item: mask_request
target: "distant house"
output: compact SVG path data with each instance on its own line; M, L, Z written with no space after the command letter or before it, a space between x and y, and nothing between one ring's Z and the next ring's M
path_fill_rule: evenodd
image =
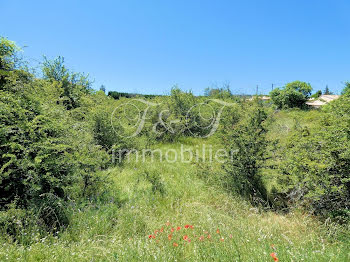
M341 96L337 95L322 95L316 99L313 98L308 100L306 103L309 106L313 108L319 108L324 105L334 100L339 98Z
M258 96L258 98L264 101L267 101L271 99L269 96ZM252 101L256 98L256 97L257 96L253 96L247 100Z

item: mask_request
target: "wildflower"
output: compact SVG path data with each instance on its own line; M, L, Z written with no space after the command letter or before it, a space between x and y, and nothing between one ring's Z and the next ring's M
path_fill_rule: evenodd
M218 228L216 231L217 234L220 234L220 230Z
M184 235L183 238L186 242L188 240L188 236L186 235Z
M169 236L168 234L168 239L171 240L172 238L172 234L170 234Z
M162 234L164 230L163 226L160 230L160 231Z
M193 229L193 225L190 225L190 228Z
M186 229L190 227L190 225L186 224L185 227Z
M152 238L155 239L157 237L154 235L152 235Z
M270 254L270 255L273 259L275 262L278 262L277 254L273 252L273 253Z
M158 235L156 234L160 231L156 230L155 230L154 235Z
M181 228L179 225L176 230L178 231L182 229Z
M171 228L171 232L174 232L175 229L173 228Z
M151 239L152 237L152 235L149 235L148 238Z
M179 246L178 245L178 244L174 242L173 245L175 247Z
M199 239L201 241L205 240L204 239L204 236L200 236Z
M211 235L209 233L207 237L209 240L211 237Z

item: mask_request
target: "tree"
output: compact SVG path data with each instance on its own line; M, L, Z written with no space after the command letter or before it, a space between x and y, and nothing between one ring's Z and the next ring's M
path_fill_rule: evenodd
M318 98L322 95L322 91L320 90L318 90L315 94L311 95L311 98Z
M332 95L333 94L329 89L327 84L324 92L324 95Z
M275 89L270 92L270 95L273 102L279 109L290 108L296 107L301 108L305 107L305 103L308 99L311 94L312 88L310 84L305 82L298 81L294 81L294 82L289 83L284 87L282 89L278 88Z
M204 90L204 95L209 97L221 99L228 98L232 97L232 92L231 92L229 84L224 84L224 86L222 87L215 87L211 88L209 87Z
M343 89L341 94L344 95L350 95L350 82L345 82L345 86L344 89Z
M105 94L106 90L106 89L104 85L101 85L100 90L101 92L102 90Z
M16 44L16 43L7 39L3 37L0 37L0 89L5 83L7 78L11 75L9 71L13 71L16 67L16 53L21 50Z
M55 81L60 83L63 90L61 97L66 108L70 109L79 107L80 98L84 95L91 93L92 89L91 84L93 83L89 80L89 76L79 73L72 72L65 67L64 62L64 58L60 56L53 60L48 60L45 56L42 68L43 75L45 80Z
M258 103L251 108L244 110L248 111L237 124L235 118L229 126L229 130L227 135L224 139L228 152L236 152L224 165L224 167L231 177L233 182L233 191L237 191L241 195L254 200L260 199L267 200L267 196L266 189L263 183L261 175L261 169L265 160L266 156L267 141L266 136L267 130L265 127L265 122L267 118L267 114L259 101L256 102Z

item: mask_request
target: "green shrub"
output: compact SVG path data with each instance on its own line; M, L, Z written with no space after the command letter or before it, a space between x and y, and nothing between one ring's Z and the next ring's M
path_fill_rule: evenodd
M264 123L267 119L267 115L263 107L259 103L250 108L245 108L246 112L237 123L235 117L229 127L229 130L224 138L224 143L228 152L231 154L230 159L225 163L224 167L231 177L232 189L236 192L245 197L249 198L254 201L266 200L267 199L265 186L262 181L261 173L261 169L264 163L267 144L266 135L267 130Z
M289 135L287 142L281 153L281 160L278 166L279 175L278 178L278 185L280 189L276 191L284 194L285 202L288 206L302 205L308 210L325 217L337 217L343 219L349 216L350 200L350 135L349 120L348 116L342 116L335 113L343 110L332 105L333 111L325 114L321 114L318 124L311 128L303 126L297 126L295 130ZM348 105L343 104L337 103L340 107L348 107Z
M88 80L84 76L67 71L63 64L63 60L45 61L44 65L45 79L34 79L32 75L23 69L17 69L11 59L16 49L12 47L12 42L0 40L1 75L0 88L0 211L8 217L0 223L0 227L12 234L18 234L15 224L18 216L7 216L11 210L23 211L33 222L22 222L23 227L37 226L46 231L56 231L64 228L69 224L68 207L68 202L83 198L87 198L97 193L105 182L97 172L108 167L110 158L105 149L95 143L93 131L89 121L92 114L88 107L80 108L80 102L85 101L87 96L91 96ZM70 99L68 104L64 102L66 96ZM9 219L13 218L13 224Z
M307 83L299 81L295 81L290 83L288 83L285 87L281 88L283 89L277 88L270 92L270 95L273 102L279 109L293 108L294 107L303 108L305 107L305 103L308 99L311 93L312 89L311 85Z

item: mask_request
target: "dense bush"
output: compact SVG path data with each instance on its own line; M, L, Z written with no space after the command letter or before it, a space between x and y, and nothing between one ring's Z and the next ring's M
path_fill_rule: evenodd
M292 206L301 205L314 213L327 217L335 217L348 220L350 207L350 137L350 120L349 116L350 108L350 102L347 97L343 97L338 100L331 103L323 109L323 112L319 114L317 122L310 127L297 125L294 129L288 136L287 142L280 154L280 160L278 164L278 185L273 190L277 196L277 192L284 194L285 204L290 207Z
M6 212L23 209L27 217L36 225L47 230L58 230L66 226L69 222L67 211L68 202L88 197L98 192L102 180L97 171L107 168L110 158L103 146L96 142L90 122L94 121L93 114L88 107L80 108L81 101L92 96L88 81L84 76L68 71L63 64L63 59L54 60L53 62L45 61L43 70L45 75L45 79L36 79L24 68L17 68L13 58L17 49L12 42L2 39L0 43L1 75L0 88L0 210L3 220L0 225L12 225L15 221L6 221ZM14 233L15 229L9 229L10 233ZM28 225L20 216L24 225Z
M259 101L255 101L256 104L249 108L247 107L243 109L244 113L240 118L232 118L233 122L228 126L228 130L223 138L227 150L231 155L224 165L225 169L231 177L232 182L232 190L253 201L267 200L265 185L264 187L261 175L261 170L264 165L267 144L265 123L267 119L267 113Z
M273 102L279 109L283 109L296 107L301 108L305 107L305 103L311 94L312 88L310 84L303 82L299 81L296 81L289 83L284 87L282 89L278 88L277 88L270 92L270 95Z
M92 89L91 86L91 82L86 75L79 73L72 72L65 67L63 57L58 57L50 62L45 56L42 68L44 79L51 81L55 81L59 83L62 91L60 95L61 100L68 110L70 109L79 107L80 100L83 95L91 93Z

